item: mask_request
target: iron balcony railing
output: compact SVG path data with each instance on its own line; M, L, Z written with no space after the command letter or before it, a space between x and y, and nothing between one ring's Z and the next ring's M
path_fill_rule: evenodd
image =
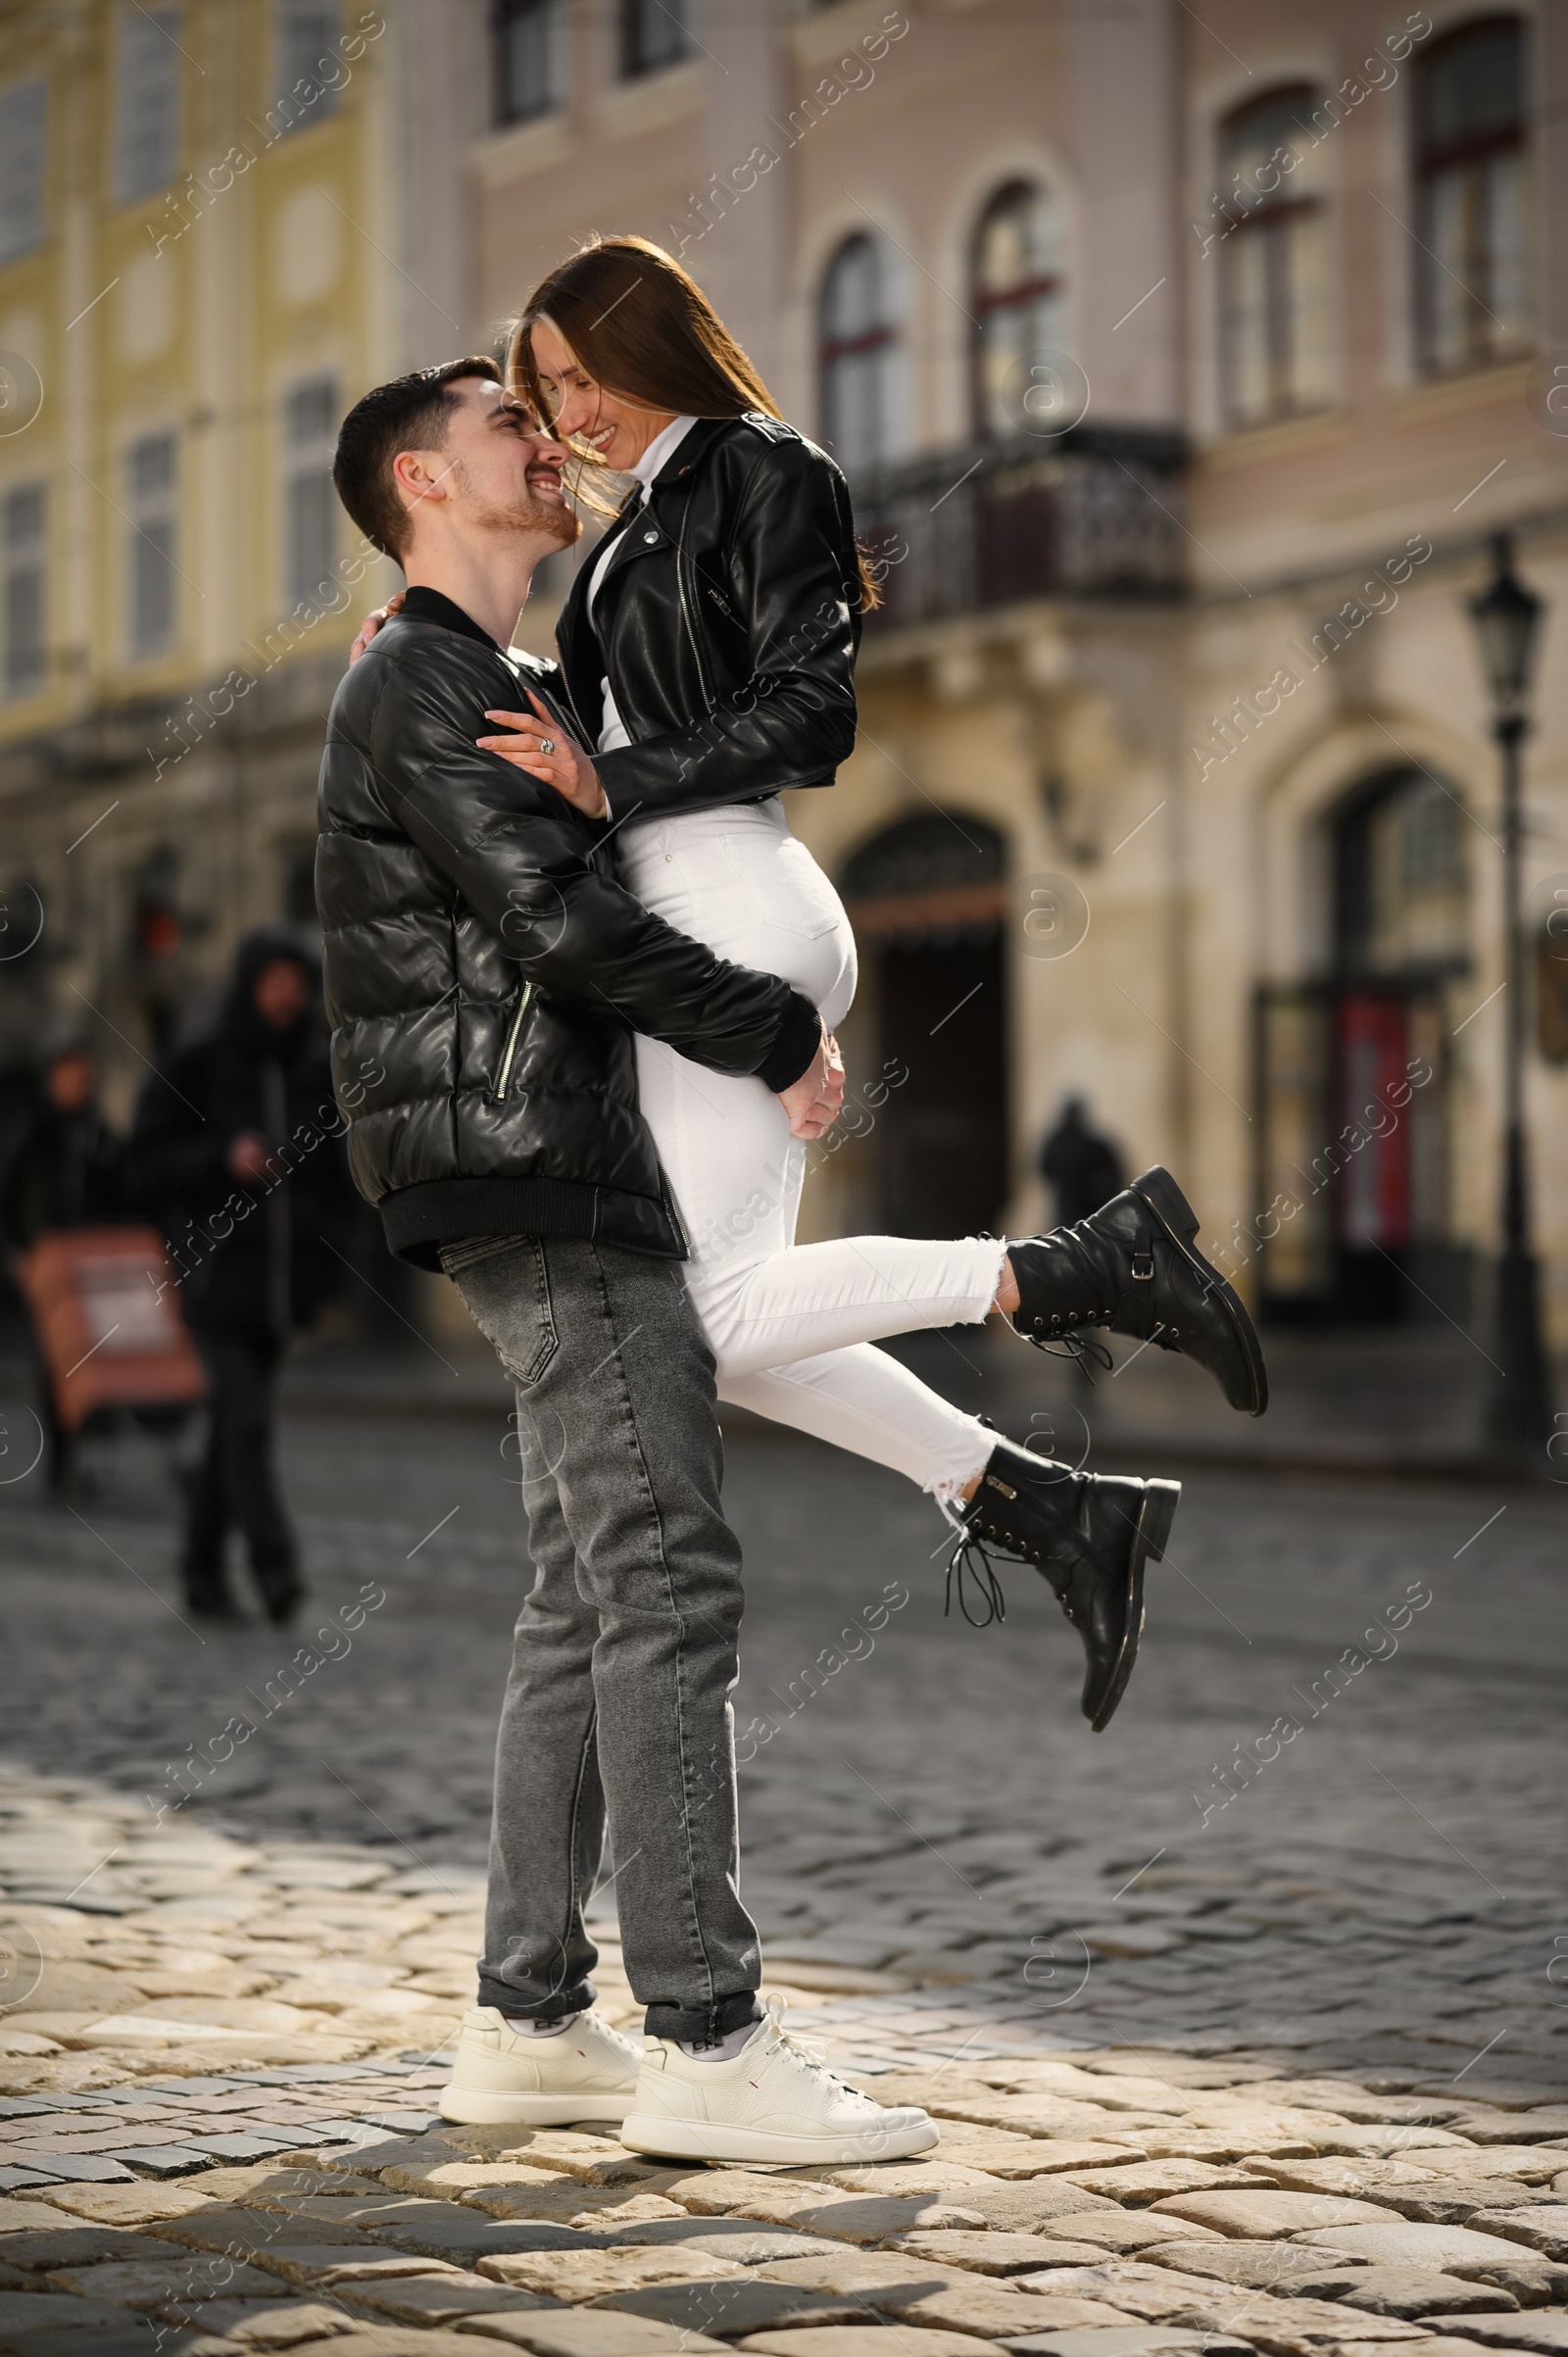
M872 630L920 623L1035 598L1058 596L1167 600L1183 594L1187 572L1184 496L1187 445L1180 432L1150 429L1081 426L1048 441L1025 435L1013 441L948 450L853 478L857 531L872 561L884 604L866 619Z

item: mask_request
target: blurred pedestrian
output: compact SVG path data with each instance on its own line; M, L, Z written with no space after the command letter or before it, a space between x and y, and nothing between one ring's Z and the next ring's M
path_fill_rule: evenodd
M292 1331L313 1323L341 1271L331 1246L346 1244L351 1201L318 1009L318 979L314 961L287 927L257 928L240 943L228 995L216 1027L170 1056L142 1091L132 1135L129 1171L138 1199L166 1227L185 1316L201 1349L208 1375L210 1423L206 1451L191 1486L181 1569L187 1609L215 1620L241 1618L227 1584L224 1548L231 1528L242 1529L256 1585L271 1620L286 1623L305 1596L295 1538L278 1486L272 1446L276 1382Z
M45 1056L38 1106L15 1147L0 1184L0 1232L13 1275L23 1256L44 1237L58 1232L114 1225L125 1217L124 1142L105 1120L99 1102L99 1066L91 1044L82 1036L71 1031L58 1037ZM34 1337L39 1368L37 1388L49 1490L58 1495L70 1480L75 1435L61 1422L55 1391Z
M1039 1166L1042 1174L1054 1191L1056 1225L1071 1227L1102 1209L1126 1184L1121 1156L1112 1142L1090 1127L1085 1100L1072 1096L1064 1101L1056 1122L1042 1143Z

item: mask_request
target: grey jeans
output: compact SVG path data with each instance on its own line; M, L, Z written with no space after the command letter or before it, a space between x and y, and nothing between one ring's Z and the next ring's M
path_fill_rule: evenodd
M516 1384L522 1483L535 1579L519 1618L498 1739L487 1910L478 2002L549 2019L592 2004L595 1951L582 1919L609 1829L626 1970L653 2035L710 2042L756 2016L760 1961L757 1931L741 1903L731 1697L743 1602L740 1548L722 1514L713 1363L676 1266L578 1239L519 1239L496 1254L450 1269L468 1309Z

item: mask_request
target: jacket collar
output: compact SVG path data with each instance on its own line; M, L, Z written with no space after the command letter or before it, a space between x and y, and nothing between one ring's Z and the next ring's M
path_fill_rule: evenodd
M458 605L439 591L425 585L416 585L406 590L402 612L413 618L433 623L481 643L498 654L502 651L492 637Z

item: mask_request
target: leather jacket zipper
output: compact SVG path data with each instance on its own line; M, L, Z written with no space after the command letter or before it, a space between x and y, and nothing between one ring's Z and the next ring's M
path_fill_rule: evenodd
M516 1010L508 1035L499 1071L492 1094L492 1102L499 1104L505 1100L524 1018L534 994L535 986L529 981L523 985Z
M676 546L676 565L678 596L683 624L694 654L699 681L707 712L710 713L714 708L714 702L706 671L701 641L688 600L687 581L686 532L692 505L689 500L683 503L680 530Z

